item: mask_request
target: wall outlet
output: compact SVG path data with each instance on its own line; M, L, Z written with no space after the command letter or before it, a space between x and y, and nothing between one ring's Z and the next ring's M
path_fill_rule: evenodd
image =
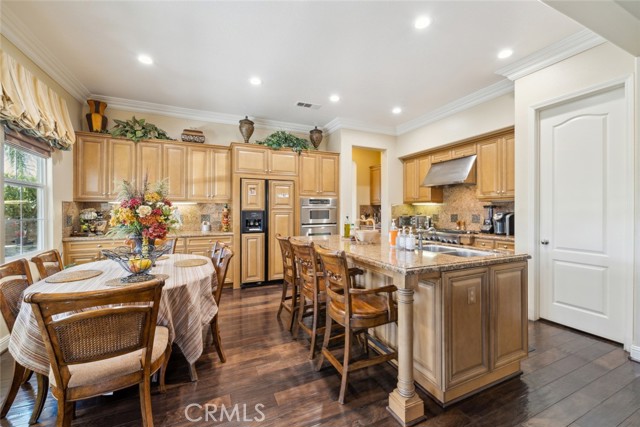
M73 216L71 215L66 215L65 222L65 226L67 227L71 227L73 224Z
M202 214L201 217L201 222L208 221L206 222L210 222L210 215L208 214Z
M432 217L432 221L437 223L439 220L439 214L433 214Z
M458 214L451 214L450 217L450 222L454 223L458 221Z
M471 222L477 224L481 223L481 216L477 214L472 214L472 218Z

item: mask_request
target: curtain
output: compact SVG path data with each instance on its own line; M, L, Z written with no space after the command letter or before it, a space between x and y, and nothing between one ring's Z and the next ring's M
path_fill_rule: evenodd
M0 118L8 127L34 137L44 139L54 148L68 150L75 141L75 134L70 120L66 102L55 92L45 84L34 76L24 67L13 58L0 49L0 82L1 86L0 107Z

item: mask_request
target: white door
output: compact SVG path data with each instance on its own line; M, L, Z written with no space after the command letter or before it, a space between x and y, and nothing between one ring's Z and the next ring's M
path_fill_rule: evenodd
M626 155L627 135L624 89L620 88L578 99L544 110L540 116L540 317L619 342L624 342L625 289L628 285L627 266L632 239L629 224L632 195L630 191L629 162Z

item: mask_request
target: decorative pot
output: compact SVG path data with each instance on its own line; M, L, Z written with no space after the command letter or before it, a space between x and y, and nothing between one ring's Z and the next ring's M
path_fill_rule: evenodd
M245 143L248 143L251 136L252 136L254 129L254 122L248 119L248 116L245 116L245 119L240 120L239 123L240 124L239 128L242 135Z
M88 124L89 130L92 132L102 132L106 130L108 118L104 116L104 112L107 106L107 104L103 102L91 99L87 101L90 111L87 115L86 113L86 117Z
M224 232L229 232L230 230L229 209L227 204L225 204L223 210L222 209L221 222L221 231Z
M133 235L128 238L134 243L133 252L136 254L148 255L149 247L155 247L155 239L145 238L141 236L133 236Z
M323 138L323 135L322 130L318 129L316 125L315 128L310 131L310 140L315 149L319 149L318 148Z

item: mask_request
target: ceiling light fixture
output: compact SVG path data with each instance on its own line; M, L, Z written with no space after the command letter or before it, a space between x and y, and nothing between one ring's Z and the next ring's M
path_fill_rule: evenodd
M502 49L498 54L498 58L501 59L505 59L509 57L513 54L513 50L509 49Z
M149 56L145 54L140 54L137 59L138 59L138 61L146 65L150 65L153 64L153 59Z
M252 85L257 86L261 85L262 84L262 80L260 78L256 77L251 77L249 81Z
M335 94L334 94L329 97L329 98L331 102L338 102L340 99L339 95Z
M399 107L395 107L392 109L392 113L398 115L396 114L400 114L402 111L403 110Z
M417 29L423 29L427 27L431 24L431 19L427 16L421 16L416 19L414 23L414 27Z

